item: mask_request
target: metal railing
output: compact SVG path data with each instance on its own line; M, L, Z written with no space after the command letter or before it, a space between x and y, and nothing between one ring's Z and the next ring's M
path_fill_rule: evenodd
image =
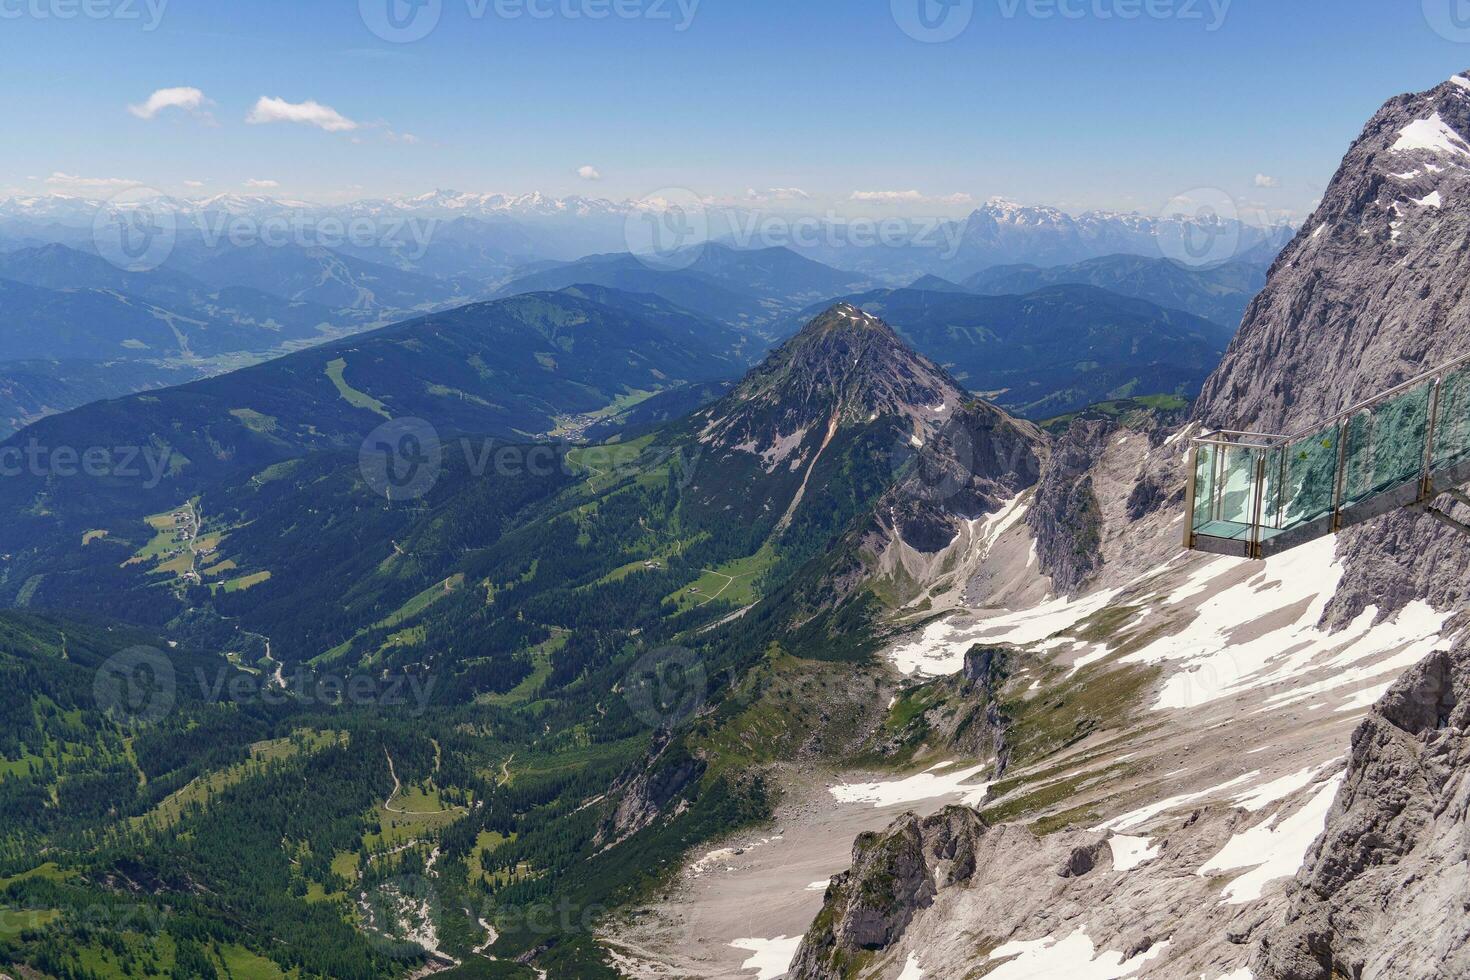
M1345 409L1326 420L1287 435L1216 429L1192 440L1187 500L1186 547L1259 559L1400 507L1425 502L1437 495L1436 480L1449 487L1470 479L1470 357L1469 353Z

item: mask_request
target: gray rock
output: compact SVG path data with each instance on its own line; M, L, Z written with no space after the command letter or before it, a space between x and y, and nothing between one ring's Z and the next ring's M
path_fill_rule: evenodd
M1435 652L1398 681L1355 733L1348 771L1323 833L1294 882L1287 916L1264 936L1253 966L1259 980L1334 980L1338 977L1456 980L1470 976L1470 802L1470 643L1468 639L1451 652Z
M1101 565L1101 509L1093 487L1092 471L1114 429L1111 424L1099 421L1078 421L1072 425L1056 443L1036 491L1034 504L1026 518L1035 535L1038 556L1044 571L1051 576L1055 588L1059 593L1076 594Z
M854 845L852 868L834 878L828 888L824 908L804 938L787 976L789 980L813 980L854 975L867 956L887 950L899 941L917 913L931 905L940 887L968 880L976 871L975 850L987 827L976 811L963 807L950 807L924 821L910 813L898 819L883 834L863 834Z

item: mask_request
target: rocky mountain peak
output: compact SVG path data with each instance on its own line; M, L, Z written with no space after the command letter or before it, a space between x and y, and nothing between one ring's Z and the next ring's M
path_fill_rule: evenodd
M891 328L881 319L866 312L849 302L840 302L810 321L799 333L797 337L810 339L834 332L850 332L860 334L868 332L875 332L897 344L901 342Z
M868 424L883 418L908 420L918 440L968 398L961 387L943 370L907 347L887 323L851 304L840 303L811 320L796 336L770 355L728 397L702 413L708 421L703 441L732 446L769 444L795 432L834 429L845 424Z
M1470 349L1470 322L1466 298L1470 281L1470 76L1461 74L1425 92L1394 97L1375 114L1346 155L1316 210L1278 259L1266 288L1252 305L1221 366L1205 385L1194 414L1205 425L1283 431L1305 426Z

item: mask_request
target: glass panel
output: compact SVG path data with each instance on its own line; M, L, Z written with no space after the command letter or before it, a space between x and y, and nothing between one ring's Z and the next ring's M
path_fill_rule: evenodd
M1349 423L1344 507L1359 503L1372 496L1416 479L1421 475L1425 456L1431 384L1426 384L1358 413Z
M1215 502L1215 470L1218 452L1217 447L1206 445L1198 445L1196 455L1195 498L1193 519L1193 527L1197 530L1212 521Z
M1279 528L1287 503L1285 492L1284 449L1263 450L1264 461L1260 521L1264 528Z
M1333 513L1339 462L1339 427L1335 425L1323 431L1294 442L1286 448L1285 505L1280 527L1287 530L1310 522Z
M1436 470L1455 465L1470 457L1470 366L1448 374L1445 378L1441 388L1436 428L1434 466Z
M1225 452L1218 519L1235 524L1249 525L1253 524L1256 484L1256 451L1252 449L1228 448Z

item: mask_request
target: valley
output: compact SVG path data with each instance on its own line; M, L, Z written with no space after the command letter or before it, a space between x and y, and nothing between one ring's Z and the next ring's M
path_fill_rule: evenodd
M382 105L239 95L238 82L160 89L92 124L124 170L152 168L169 192L38 161L81 137L0 151L29 162L0 205L0 980L1341 980L1456 980L1469 975L1470 506L1438 481L1436 448L1470 438L1470 373L1421 374L1470 348L1462 307L1470 282L1470 73L1382 102L1376 63L1344 41L1379 103L1323 187L1316 144L1365 114L1343 92L1299 87L1296 135L1178 107L1180 51L1206 71L1207 49L1168 44L1169 71L1127 97L1147 52L1114 58L1085 16L1060 98L1024 37L1053 25L999 19L1015 49L989 55L896 1L886 43L850 9L821 11L846 60L834 82L794 26L812 11L767 8L762 29L800 52L767 91L771 39L732 50L750 10L710 10L684 49L648 39L659 17L495 16L493 49L449 5L363 5L349 35L315 7L296 12L318 34L200 7L123 50L174 52L147 65L179 69L178 37L232 36L292 88L307 74ZM1336 473L1320 536L1247 559L1200 552L1199 526L1260 528ZM718 193L628 183L677 181L711 119L727 127L718 159L742 180ZM951 155L988 183L1066 188L1066 208L943 190ZM561 175L557 194L404 189L524 167ZM1098 207L1176 182L1182 159L1235 190L1199 187L1145 213ZM1375 518L1352 488L1391 470L1410 503ZM727 66L768 126L748 126L705 81ZM935 110L912 92L1004 93L991 104ZM1270 174L1205 146L1271 146ZM276 175L331 175L312 195L286 195ZM614 74L593 39L623 30ZM1218 87L1222 107L1259 98L1245 83ZM1363 395L1389 391L1386 411L1363 410ZM1275 29L1300 14L1251 11Z

